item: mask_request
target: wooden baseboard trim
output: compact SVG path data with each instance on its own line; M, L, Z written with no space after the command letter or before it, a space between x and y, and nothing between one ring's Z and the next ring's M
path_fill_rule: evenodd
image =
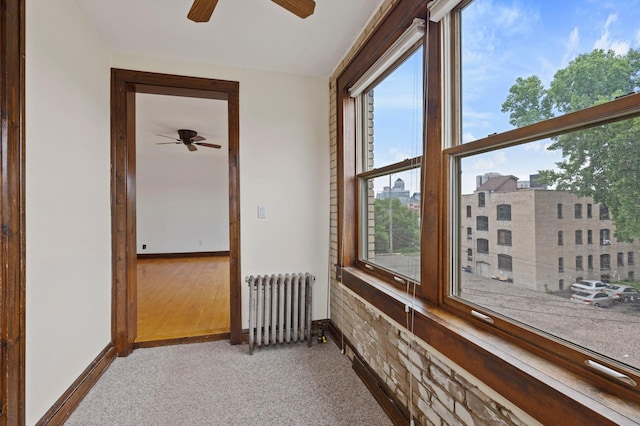
M230 256L230 251L215 251L213 252L197 252L175 253L147 253L137 254L137 259L148 259L171 258L178 258L201 257L219 257Z
M364 360L353 345L342 334L331 320L328 325L328 329L334 341L339 348L343 349L342 345L344 344L344 350L348 349L351 354L352 367L380 405L394 425L406 425L410 423L410 415L409 411L395 396L381 378Z
M113 361L117 357L113 343L109 343L105 348L91 363L36 424L36 426L52 426L63 425L91 389Z
M220 333L207 335L187 337L140 342L134 342L133 349L144 348L150 348L154 347L178 345L187 344L207 342L230 339L230 332Z

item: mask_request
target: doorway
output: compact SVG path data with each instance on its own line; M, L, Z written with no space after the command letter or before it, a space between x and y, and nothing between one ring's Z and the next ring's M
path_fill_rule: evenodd
M136 93L136 199L137 257L137 335L134 347L163 345L193 341L229 339L230 327L229 296L229 232L228 135L227 100Z
M229 260L229 288L230 338L232 344L241 343L240 234L239 207L239 82L190 77L117 69L112 69L112 221L113 289L112 336L118 356L125 356L132 352L137 330L137 276L136 204L136 94L141 93L221 100L227 103L228 136Z

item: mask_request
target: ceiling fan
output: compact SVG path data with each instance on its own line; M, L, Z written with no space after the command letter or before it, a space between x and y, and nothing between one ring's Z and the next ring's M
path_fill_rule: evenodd
M208 22L219 0L194 0L187 17L194 22ZM315 4L315 0L271 0L275 3L303 19L314 13Z
M168 136L158 134L157 136L173 139L176 141L174 142L162 142L156 144L179 144L181 143L185 145L189 151L197 151L197 145L210 148L214 148L218 149L221 148L221 145L203 142L206 138L197 135L197 131L185 129L179 129L178 132L179 138Z

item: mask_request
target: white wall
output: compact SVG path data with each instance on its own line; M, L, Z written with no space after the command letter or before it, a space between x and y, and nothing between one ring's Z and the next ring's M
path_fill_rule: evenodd
M110 341L111 297L110 207L110 109L110 51L89 26L73 0L28 0L26 14L26 340L26 411L27 425L36 423Z
M26 384L27 424L36 423L110 341L111 303L110 194L110 66L124 68L240 81L241 275L303 271L315 274L313 319L327 318L329 219L329 138L328 121L329 99L328 81L324 79L156 59L113 55L87 23L73 0L27 0L26 186L27 270L27 347ZM243 325L247 326L247 290L243 282ZM257 219L257 205L266 206L266 219Z
M142 254L161 253L218 252L229 250L229 203L227 107L227 101L138 93L136 97L136 193L137 251ZM199 146L196 152L191 152L182 144L157 135L178 136L176 130L184 127L197 130L202 137L206 137L206 142L221 145L220 149Z
M218 79L240 81L240 159L241 225L241 275L292 272L310 272L316 276L313 297L313 319L327 318L329 219L329 131L328 127L329 95L327 79L227 67L157 58L143 58L114 53L114 67ZM243 327L248 327L248 287L242 283ZM266 219L257 219L257 205L266 206Z

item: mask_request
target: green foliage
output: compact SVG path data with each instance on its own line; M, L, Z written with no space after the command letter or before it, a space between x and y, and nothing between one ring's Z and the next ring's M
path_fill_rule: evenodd
M640 119L636 118L561 135L554 138L549 150L562 150L563 161L557 163L558 169L540 171L540 184L555 185L557 189L569 191L579 196L590 196L597 202L608 206L616 227L616 238L629 241L640 237L640 129ZM579 55L567 67L556 72L549 88L545 89L537 76L517 79L502 107L502 112L510 112L510 124L518 127L532 124L551 117L555 114L565 114L607 102L637 89L640 84L640 50L630 49L626 55L618 55L614 52L596 49L590 53Z
M393 237L393 252L401 252L405 253L418 250L420 233L419 216L417 212L412 210L401 204L399 199L384 200L380 199L374 200L375 224L375 251L378 253L389 253L391 248L390 243L390 222L391 224L391 234Z

